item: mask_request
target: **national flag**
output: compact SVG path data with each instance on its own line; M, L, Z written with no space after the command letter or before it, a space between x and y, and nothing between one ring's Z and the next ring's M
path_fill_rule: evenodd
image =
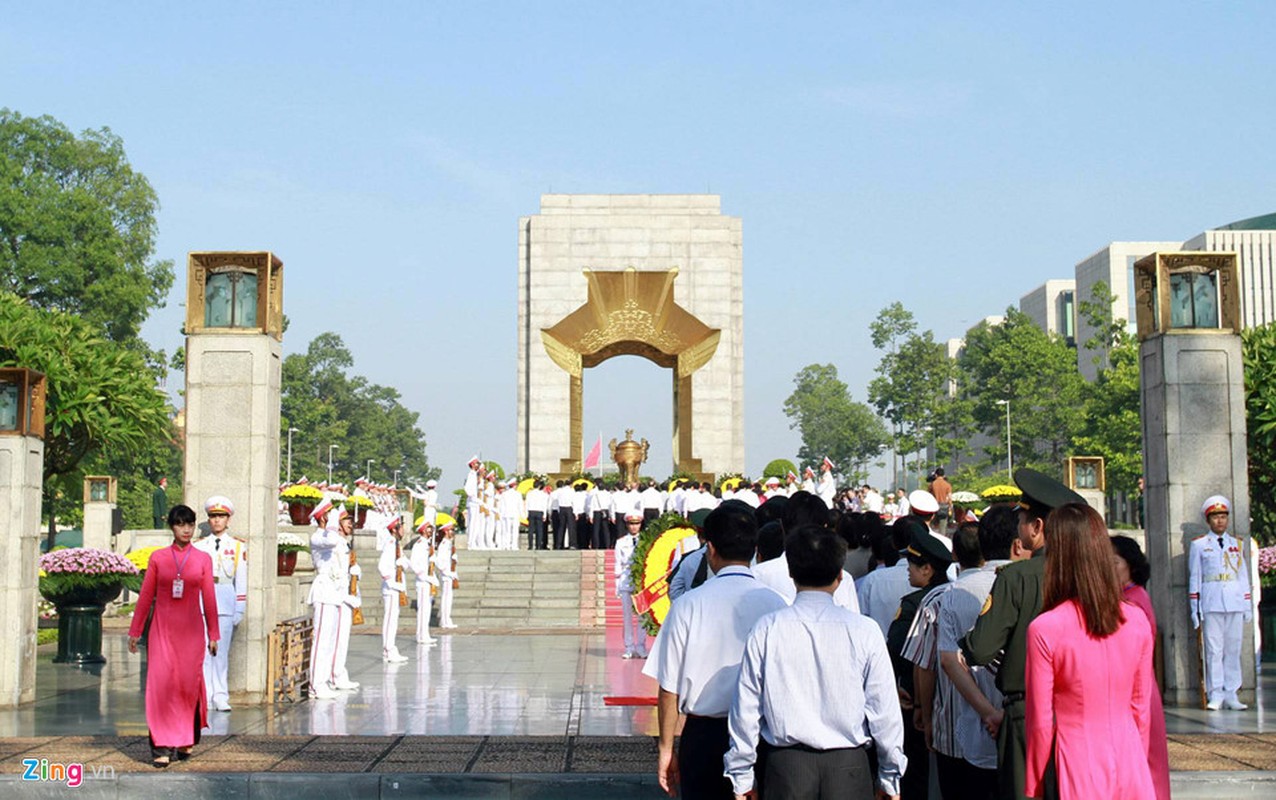
M602 443L601 432L594 446L584 460L583 469L587 470L598 466L600 460Z

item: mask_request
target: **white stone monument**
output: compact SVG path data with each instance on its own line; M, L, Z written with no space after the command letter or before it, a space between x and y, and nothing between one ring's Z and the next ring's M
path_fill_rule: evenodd
M560 475L579 471L582 454L582 412L586 369L617 355L639 355L671 370L674 468L700 474L742 471L744 465L742 233L741 219L723 215L717 195L542 195L540 213L519 219L518 410L516 468Z
M1189 619L1188 556L1191 540L1207 532L1200 505L1209 496L1220 493L1232 499L1231 532L1244 545L1247 561L1256 556L1250 539L1245 400L1235 253L1155 252L1136 263L1136 308L1139 330L1146 511L1146 546L1153 570L1149 588L1163 637L1165 697L1168 704L1201 705L1198 639ZM1253 703L1255 682L1255 651L1249 627L1242 649L1242 700Z
M0 707L11 707L34 701L35 697L39 538L44 447L44 375L27 369L0 369L0 640L5 643L5 657L0 660Z
M85 476L84 483L83 514L83 546L104 550L113 550L112 542L114 515L116 508L117 487L115 478L107 476Z
M184 499L204 522L203 503L211 495L225 495L236 505L229 531L247 541L248 597L244 620L235 629L231 652L229 682L234 701L262 702L269 697L268 638L277 621L275 604L280 418L282 310L282 262L269 252L191 253L188 260L186 402Z

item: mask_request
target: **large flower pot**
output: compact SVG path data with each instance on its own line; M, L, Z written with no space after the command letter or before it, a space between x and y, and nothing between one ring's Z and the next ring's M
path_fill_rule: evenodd
M297 555L297 551L281 552L277 552L277 576L292 576L296 567Z
M101 619L106 604L117 598L123 590L123 583L74 590L59 594L45 596L56 605L58 613L58 649L53 663L90 664L101 664L107 662L102 653L102 630Z
M315 506L303 503L294 502L288 504L288 511L290 519L293 525L304 526L310 524L310 514Z
M364 506L359 506L355 514L356 528L363 529L365 525L368 512L368 507Z
M1259 619L1262 642L1261 661L1266 662L1276 662L1276 587L1263 587L1263 595L1259 605Z

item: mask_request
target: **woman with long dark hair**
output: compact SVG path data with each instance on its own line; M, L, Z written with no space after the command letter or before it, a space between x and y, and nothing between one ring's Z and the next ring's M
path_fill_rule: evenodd
M1043 797L1048 764L1053 757L1060 799L1118 797L1124 800L1155 800L1155 789L1148 765L1150 704L1156 690L1152 672L1153 636L1145 616L1123 601L1105 523L1100 515L1085 504L1069 503L1052 511L1045 522L1046 558L1042 613L1029 625L1027 642L1026 695L1027 774L1025 792L1030 797Z
M206 724L207 699L203 677L204 651L216 655L220 634L211 557L191 545L196 519L195 511L183 504L171 508L167 520L174 537L171 546L151 553L129 632L129 652L135 653L152 604L155 610L147 639L146 718L150 734L153 767L166 768L173 758L187 759Z
M1154 639L1153 661L1154 675L1157 656L1156 638L1158 629L1154 609L1145 587L1150 577L1151 569L1149 562L1136 541L1128 536L1118 535L1110 538L1114 554L1114 564L1125 601L1140 608L1148 620ZM1170 783L1165 718L1159 684L1152 694L1148 760L1157 794L1157 800L1170 800Z

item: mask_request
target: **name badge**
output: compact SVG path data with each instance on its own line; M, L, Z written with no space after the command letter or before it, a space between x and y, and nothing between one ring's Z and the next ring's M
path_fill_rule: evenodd
M172 588L172 598L179 599L183 597L184 581L179 578L173 579Z

